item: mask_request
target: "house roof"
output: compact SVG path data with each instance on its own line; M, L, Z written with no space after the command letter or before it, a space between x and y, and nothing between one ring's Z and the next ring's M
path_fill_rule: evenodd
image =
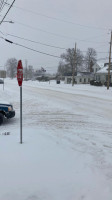
M95 63L93 66L93 68L97 68L96 67L100 69L104 67L104 63Z
M102 73L107 74L108 72L108 65L106 65L106 66L97 71L96 74L101 74ZM110 73L112 73L112 67L110 70Z
M94 73L93 75L93 72L78 72L77 75L77 77L93 77Z

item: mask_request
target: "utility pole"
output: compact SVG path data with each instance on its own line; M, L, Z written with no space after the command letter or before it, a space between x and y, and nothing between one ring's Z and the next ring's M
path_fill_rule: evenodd
M109 56L109 60L108 73L108 78L107 85L107 89L109 89L110 79L110 72L111 58L111 53L112 39L112 30L111 33L110 46Z
M74 77L76 65L76 44L75 42L75 47L74 58L74 62L72 74L72 86L74 86Z

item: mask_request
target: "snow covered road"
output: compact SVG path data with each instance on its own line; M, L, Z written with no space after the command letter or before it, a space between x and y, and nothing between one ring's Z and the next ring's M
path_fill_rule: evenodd
M73 87L70 85L64 85L62 82L59 86L54 82L49 83L27 82L23 82L23 139L24 143L20 146L19 141L19 88L16 79L12 81L6 78L5 85L5 91L2 91L2 85L0 88L0 98L12 102L16 111L16 117L9 121L5 120L4 124L0 128L0 148L1 146L0 157L1 162L0 169L0 200L10 200L14 199L19 200L34 200L38 199L61 200L111 200L112 194L112 121L112 88L108 92L105 87L95 87L84 85L76 85ZM5 136L1 134L8 131L10 132L10 136Z

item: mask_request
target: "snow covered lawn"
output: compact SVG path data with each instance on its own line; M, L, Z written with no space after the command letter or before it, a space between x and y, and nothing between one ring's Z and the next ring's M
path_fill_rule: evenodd
M106 87L98 87L87 85L74 85L74 87L62 83L58 85L54 81L42 83L41 82L33 81L23 82L23 144L20 144L20 120L19 115L20 91L16 80L5 79L5 91L0 84L0 100L8 101L12 103L16 112L15 118L9 120L5 120L3 125L0 128L0 200L112 200L112 88L107 91ZM10 132L10 135L4 135L5 132Z

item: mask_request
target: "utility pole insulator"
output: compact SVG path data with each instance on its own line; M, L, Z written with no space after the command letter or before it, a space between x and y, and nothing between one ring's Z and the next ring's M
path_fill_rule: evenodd
M13 42L7 39L5 39L5 41L11 43L12 45Z

